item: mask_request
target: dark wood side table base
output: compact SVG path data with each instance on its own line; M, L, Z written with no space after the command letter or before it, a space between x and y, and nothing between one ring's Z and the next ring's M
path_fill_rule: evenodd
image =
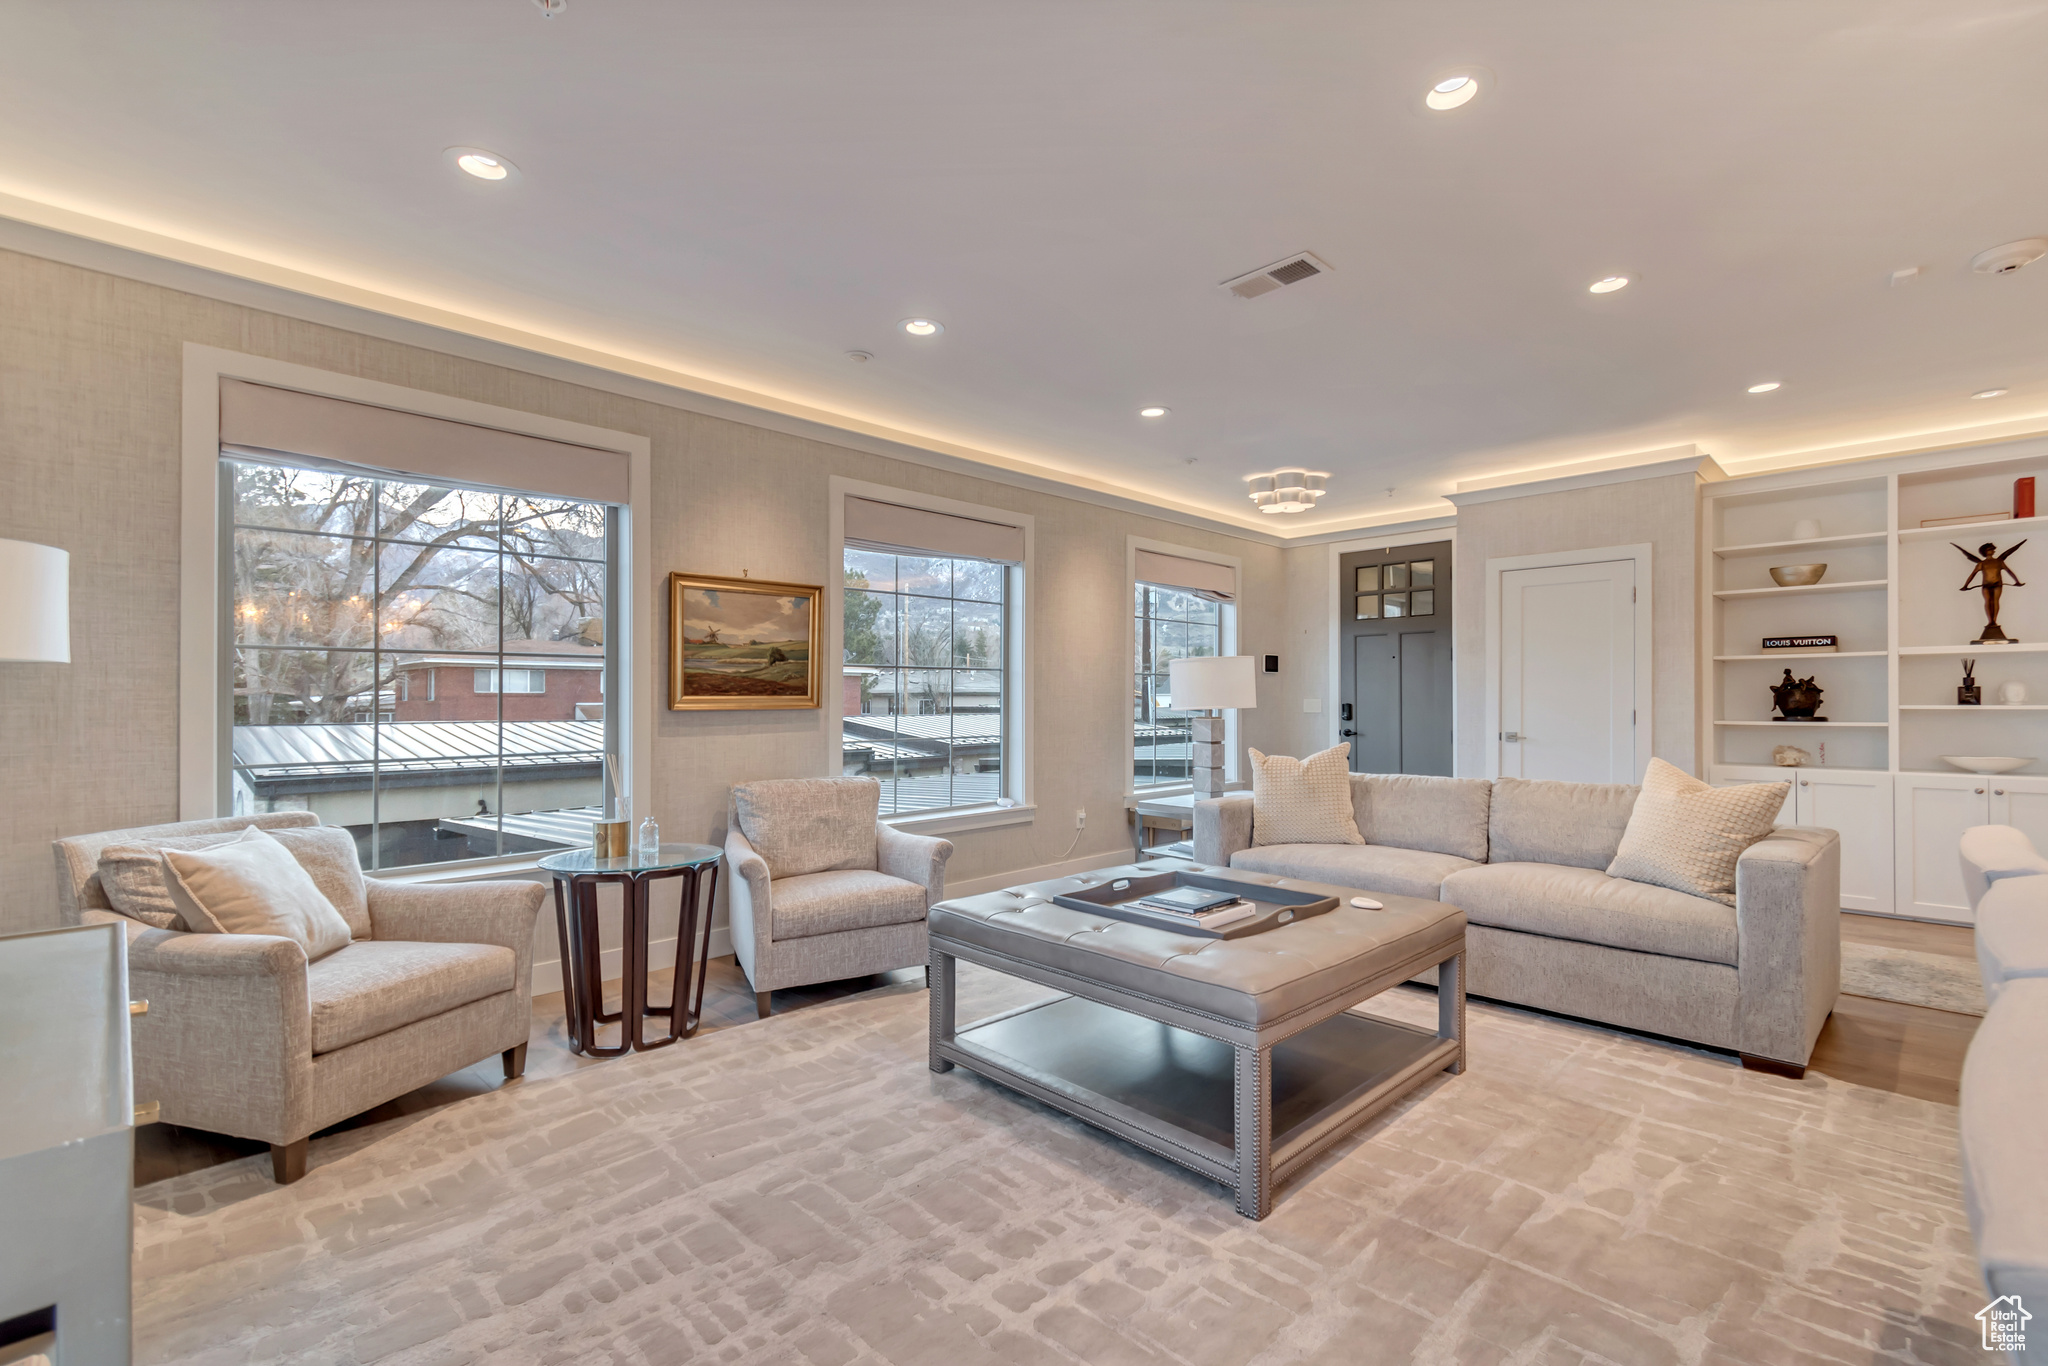
M717 863L647 870L555 873L553 877L563 981L565 1024L572 1050L593 1057L606 1058L663 1047L694 1035L701 1023L702 1001L718 867ZM671 1001L663 1007L648 1004L650 882L664 877L682 877L683 883ZM624 960L620 1011L605 1013L596 888L600 882L620 882L625 903L622 930ZM601 1046L595 1041L598 1024L621 1023L621 1041L616 1047ZM642 1021L648 1016L668 1018L668 1033L647 1040Z

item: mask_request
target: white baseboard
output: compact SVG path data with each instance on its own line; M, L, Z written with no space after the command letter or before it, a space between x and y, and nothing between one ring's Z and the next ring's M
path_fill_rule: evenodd
M562 989L562 974L560 961L552 960L534 963L532 971L532 994L536 996L558 992ZM673 965L676 941L674 935L651 941L649 947L649 961L656 967ZM622 978L624 969L622 948L610 948L601 953L601 978L608 982ZM733 953L728 927L720 925L712 930L708 956L717 958Z
M1127 850L1096 853L1034 868L1013 870L976 879L948 883L945 890L948 898L981 894L1031 882L1042 881L1133 861L1134 855ZM561 963L553 959L533 965L532 991L535 996L559 992L562 986ZM601 954L601 973L604 981L618 980L623 974L623 949L611 948ZM675 938L671 936L650 942L649 961L657 967L674 962ZM733 953L729 928L720 924L712 930L709 954L713 959Z

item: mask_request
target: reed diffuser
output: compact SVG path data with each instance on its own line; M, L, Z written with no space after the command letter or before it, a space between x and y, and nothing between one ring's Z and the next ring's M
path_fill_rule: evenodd
M592 822L592 854L598 858L624 858L630 853L631 839L630 813L622 788L622 768L614 754L606 753L603 759L605 794L605 818Z

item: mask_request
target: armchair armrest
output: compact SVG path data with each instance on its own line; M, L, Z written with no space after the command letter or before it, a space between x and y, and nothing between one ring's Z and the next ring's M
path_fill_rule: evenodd
M150 1011L131 1020L136 1096L161 1101L163 1120L285 1144L304 1136L297 1128L309 1093L312 1051L306 958L297 942L278 936L186 933L137 926L128 932L130 994L150 1001Z
M916 835L898 830L884 822L877 822L877 870L883 874L919 884L925 888L927 909L944 897L945 868L955 846L943 838Z
M1803 1067L1840 991L1840 841L1835 830L1782 826L1738 856L1736 879L1739 990L1738 1045L1741 1053Z
M549 894L543 883L512 880L424 884L389 883L372 879L368 881L368 908L376 940L394 941L489 944L511 948L516 957L514 981L522 995L530 995L535 920Z
M1232 854L1252 847L1253 800L1249 794L1232 794L1225 797L1201 800L1193 803L1195 862L1228 868Z
M735 954L752 982L756 964L767 959L772 927L771 876L767 864L743 834L736 818L729 817L725 849L729 874L729 928Z

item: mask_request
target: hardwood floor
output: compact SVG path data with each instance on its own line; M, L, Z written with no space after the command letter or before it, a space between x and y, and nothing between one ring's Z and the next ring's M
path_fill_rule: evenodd
M1819 1037L1811 1067L1840 1080L1955 1105L1963 1056L1979 1022L1977 1017L1845 995ZM263 1143L162 1124L136 1130L136 1185L267 1151ZM443 1105L506 1085L496 1056L333 1127L329 1132L430 1113ZM1845 913L1843 939L1974 959L1973 934L1969 929ZM570 1051L565 1034L560 993L535 997L526 1077L539 1079L605 1064ZM756 1019L752 990L730 955L709 964L704 1001L704 1031L734 1028ZM919 981L920 968L890 974L773 993L773 1008L777 1013L835 999L894 981ZM653 997L664 999L670 974L656 973ZM617 1026L606 1026L600 1039L614 1039Z

